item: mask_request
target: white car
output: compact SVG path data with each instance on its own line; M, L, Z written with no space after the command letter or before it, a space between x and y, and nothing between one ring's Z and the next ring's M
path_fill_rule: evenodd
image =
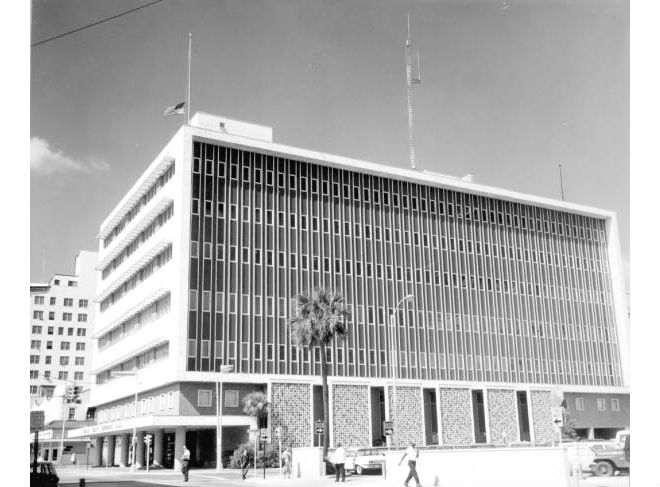
M573 472L579 468L582 472L590 471L591 470L590 466L596 456L593 447L596 446L592 443L582 442L573 442L571 443L566 443L563 445L566 450L570 467L570 471Z
M385 456L381 450L370 448L367 449L347 450L345 467L346 471L353 471L357 474L360 475L367 471L382 471L382 468L385 462Z

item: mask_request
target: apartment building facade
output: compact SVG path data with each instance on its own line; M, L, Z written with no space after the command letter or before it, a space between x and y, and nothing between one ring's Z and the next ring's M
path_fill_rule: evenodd
M270 128L198 113L188 126L182 127L101 225L99 236L98 318L95 333L93 398L99 424L78 431L110 446L98 450L120 465L128 463L132 428L137 429L137 460L174 465L177 451L185 443L193 452L193 464L213 465L216 448L224 453L245 439L255 422L241 413L241 399L252 390L264 390L273 401L268 427L279 427L293 447L318 444L312 422L321 415L320 350L300 350L292 344L286 319L296 314L295 296L323 286L341 290L352 310L347 339L326 350L330 371L330 439L353 447L382 444L384 419L395 419L394 443L464 445L518 441L548 442L556 438L551 416L553 398L569 392L627 393L627 327L615 215L610 212L484 186L428 172L418 172L274 144ZM154 434L153 458L144 458L143 434ZM218 409L222 416L222 434L216 439ZM219 375L221 365L233 365L233 372ZM218 382L223 383L222 401L217 405Z

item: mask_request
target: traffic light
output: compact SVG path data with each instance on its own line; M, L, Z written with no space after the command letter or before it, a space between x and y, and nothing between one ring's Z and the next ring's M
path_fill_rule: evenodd
M82 386L77 385L73 387L72 398L72 402L78 404L82 403L81 402L81 397L83 390Z
M66 387L64 399L65 403L69 403L73 402L74 394L74 387L70 385Z

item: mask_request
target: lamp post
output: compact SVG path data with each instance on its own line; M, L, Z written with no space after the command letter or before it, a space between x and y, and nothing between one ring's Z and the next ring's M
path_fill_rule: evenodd
M134 409L134 422L132 440L131 439L132 447L132 455L131 470L133 473L136 469L136 465L137 435L137 430L138 396L138 384L139 384L137 371L115 371L111 372L111 377L116 377L135 376L135 386Z
M398 364L398 334L396 328L396 318L397 312L402 305L409 301L411 301L415 298L413 294L409 294L402 298L397 304L394 310L390 316L391 342L392 352L392 358L391 362L393 386L394 418L394 432L390 441L390 445L394 442L394 438L399 430L399 426L397 426L398 418L397 386ZM390 410L390 418L392 421L392 413Z
M220 472L223 468L222 461L222 426L221 403L222 397L221 390L222 384L220 380L223 373L227 373L233 371L233 365L222 365L216 377L216 414L217 418L216 433L216 472Z

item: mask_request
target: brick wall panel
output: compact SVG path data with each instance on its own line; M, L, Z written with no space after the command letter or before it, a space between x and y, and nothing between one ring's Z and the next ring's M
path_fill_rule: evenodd
M397 397L398 409L401 413L401 420L397 422L394 406L394 396L392 387L389 388L389 408L392 413L391 416L395 422L395 431L393 443L394 447L405 447L412 441L418 445L424 445L423 405L421 392L419 387L401 386L397 386Z
M271 429L271 436L273 429L279 426L283 428L283 443L288 444L292 447L311 447L311 408L310 385L306 384L282 383L273 383L271 390L271 412L269 424Z
M535 442L544 443L554 441L558 435L554 430L552 421L551 400L551 391L531 391L531 407L533 427L534 429Z
M471 393L469 389L449 388L440 388L440 397L441 419L443 444L448 445L471 445L474 441L474 437L472 420L471 399Z
M517 405L515 391L511 390L497 389L487 389L487 396L488 412L491 444L505 444L509 442L516 441L520 439L519 429L517 415Z
M333 433L334 443L340 442L347 448L371 446L370 414L369 399L369 387L360 385L336 384L332 386L333 408L332 412L333 418Z

